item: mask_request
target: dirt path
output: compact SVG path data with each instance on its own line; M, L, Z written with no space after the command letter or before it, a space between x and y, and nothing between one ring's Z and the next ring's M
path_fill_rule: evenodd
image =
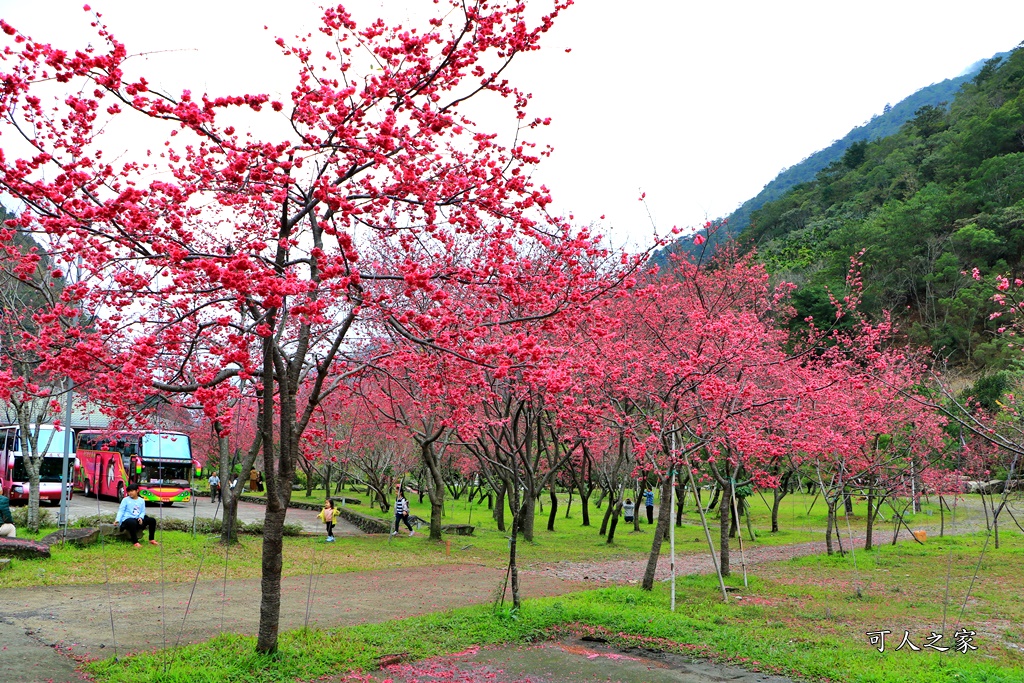
M193 593L193 584L138 585L118 584L107 586L30 588L5 590L0 597L0 638L3 661L1 679L5 683L53 681L81 681L67 656L104 657L206 640L224 631L255 635L258 623L259 579L247 579L223 582L200 582ZM304 627L309 603L308 626L331 627L389 620L491 601L500 589L505 572L472 564L396 571L358 572L312 577L289 577L282 581L281 630ZM583 584L537 573L522 582L525 597L561 594L583 588Z

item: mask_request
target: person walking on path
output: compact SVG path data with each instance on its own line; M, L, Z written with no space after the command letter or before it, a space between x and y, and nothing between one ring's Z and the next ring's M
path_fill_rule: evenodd
M335 525L335 521L337 513L331 498L327 498L321 511L317 517L326 524L327 542L334 542L333 530Z
M654 493L649 485L644 492L644 502L646 509L647 521L648 525L653 523L654 497Z
M404 493L400 491L396 499L394 509L395 515L394 528L391 534L392 537L398 533L400 522L403 522L409 530L409 537L414 536L414 531L409 519L409 506L408 501L404 498Z
M7 497L0 494L0 537L12 538L16 538L16 527L10 510L9 501Z
M216 502L221 496L220 478L215 471L209 478L208 480L210 487L211 503Z
M115 518L115 524L119 525L121 530L127 531L134 547L141 547L138 537L140 529L148 529L149 543L155 545L160 545L155 539L156 520L145 514L145 501L138 496L139 485L134 483L127 486L127 496L122 500Z

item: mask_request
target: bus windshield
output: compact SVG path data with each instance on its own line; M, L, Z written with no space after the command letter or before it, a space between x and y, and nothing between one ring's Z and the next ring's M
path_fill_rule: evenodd
M166 461L171 460L182 461L191 466L192 457L189 438L181 434L145 434L142 439L142 456L145 461L156 460Z
M64 451L64 430L46 426L40 426L38 432L38 439L36 447L39 454L52 455L63 455ZM28 445L23 438L20 450L24 453L28 452ZM71 452L75 450L73 441L72 439Z
M63 457L43 457L40 466L40 482L60 482L62 477L63 461ZM30 479L25 465L23 456L14 456L14 467L12 473L12 481L26 482Z
M189 476L192 463L157 461L145 461L139 480L139 484L172 485L186 487L190 486Z

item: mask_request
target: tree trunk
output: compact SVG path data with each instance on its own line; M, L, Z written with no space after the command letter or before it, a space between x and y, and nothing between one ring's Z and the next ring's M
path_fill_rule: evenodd
M875 504L874 486L873 482L869 482L867 497L867 510L866 529L865 550L871 550L873 546L874 508Z
M716 498L720 496L721 504L719 505L720 515L720 564L722 576L730 576L730 560L729 545L730 533L732 525L732 506L728 503L732 498L732 483L728 482L716 490Z
M505 517L506 497L506 488L504 483L500 483L495 494L496 500L492 512L493 517L496 523L497 529L502 532L506 531Z
M613 543L615 532L620 515L622 505L621 500L614 504L609 500L609 504L606 518L610 518L610 522L607 527L607 535L606 544L610 544Z
M431 510L429 525L430 530L429 537L432 540L440 541L442 536L442 523L445 487L439 472L435 475L435 468L433 465L428 468L428 473L429 487L427 491L430 502ZM422 492L423 486L420 487Z
M522 515L522 508L520 504L518 492L519 492L518 486L513 481L511 496L512 510L519 510L519 513L513 512L511 533L509 541L509 571L511 582L513 602L513 608L518 610L520 607L519 579L517 563L517 545L519 526Z
M581 487L578 491L579 492L582 518L582 526L589 528L590 524L589 499L590 495L585 493Z
M775 533L779 531L778 519L781 502L789 492L790 483L793 478L792 472L787 472L781 479L779 485L773 489L773 502L771 514L771 532Z
M267 505L264 520L263 537L260 617L257 638L257 652L264 654L277 653L281 600L281 583L283 552L283 528L290 497L298 446L298 436L296 432L296 399L298 376L287 375L279 383L279 436L277 458L274 451L274 391L265 391L261 401L263 446ZM263 387L273 387L275 371L272 355L272 339L264 339Z
M944 500L942 495L939 495L940 511L940 538L944 536Z
M430 540L440 541L442 536L441 528L444 509L444 502L445 486L434 445L437 436L420 442L422 463L427 471L428 496L431 504L430 525ZM424 487L421 479L419 490L421 494Z
M555 522L558 505L558 501L554 479L553 477L549 489L550 509L547 530L551 532L555 532Z
M715 509L718 504L720 496L722 492L720 487L716 486L713 493L713 496L705 512L709 512Z
M222 435L223 430L219 422L215 420L214 429L218 439L218 454L219 466L218 475L221 481L221 502L223 509L223 518L220 536L220 542L225 545L231 545L238 542L237 525L237 514L238 496L230 486L232 464L240 458L245 472L252 468L259 450L262 444L262 431L258 432L256 438L243 459L240 455L240 448L236 448L233 458L230 451L228 438Z
M656 527L651 552L649 556L642 583L643 590L652 591L660 552L663 541L668 533L672 515L671 503L667 503L671 498L672 477L666 474L663 478L660 490L660 502Z
M827 511L826 545L827 554L833 556L834 552L832 536L835 519L835 513L836 501L833 500L825 496Z
M27 529L32 533L38 533L40 528L40 486L39 463L33 468L26 467L29 473L29 492L27 516ZM35 458L26 453L23 456L23 462L27 464Z
M536 502L534 496L527 487L523 492L519 523L520 531L523 535L525 541L530 542L534 541L535 506Z
M683 480L676 483L676 500L675 523L676 527L681 527L682 525L685 503L685 499L687 491L686 488L688 485L688 480Z
M599 530L599 535L605 536L607 534L609 526L609 522L612 516L613 512L614 504L610 503L607 508L603 516L602 524Z

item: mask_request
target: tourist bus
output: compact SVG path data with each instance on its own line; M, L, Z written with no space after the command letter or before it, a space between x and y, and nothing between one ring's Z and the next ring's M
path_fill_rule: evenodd
M85 430L78 433L74 479L74 488L89 496L95 495L120 499L124 498L128 484L138 483L140 497L149 502L169 505L178 502L189 502L191 498L191 481L193 462L189 437L183 433L169 432L108 431Z
M29 478L24 459L28 448L18 425L0 426L0 492L9 498L11 502L27 502L29 497ZM51 425L31 425L30 430L38 430L37 450L43 455L40 464L40 502L60 503L65 435L62 428ZM74 448L74 438L72 437L72 449ZM72 450L71 457L73 462L74 454Z

